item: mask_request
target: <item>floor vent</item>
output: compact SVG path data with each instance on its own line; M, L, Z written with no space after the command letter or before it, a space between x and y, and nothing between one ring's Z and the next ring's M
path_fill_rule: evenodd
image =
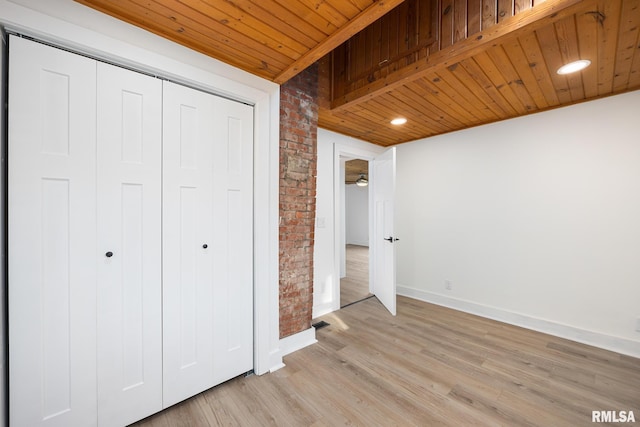
M320 321L311 325L317 330L330 325L330 324L324 321Z

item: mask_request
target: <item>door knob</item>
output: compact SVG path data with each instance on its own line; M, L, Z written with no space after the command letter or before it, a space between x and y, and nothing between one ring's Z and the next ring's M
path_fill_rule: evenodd
M384 238L384 240L391 242L395 241L393 239L393 237L388 237L390 238Z
M201 246L205 249L209 248L208 247L208 246L206 243Z
M109 251L105 253L105 255L107 258L111 258L113 256L113 252Z

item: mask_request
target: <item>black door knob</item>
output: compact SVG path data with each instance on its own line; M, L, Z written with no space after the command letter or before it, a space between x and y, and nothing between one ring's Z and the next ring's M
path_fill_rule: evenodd
M109 251L110 252L106 252L105 256L108 258L112 257L113 256L113 252Z
M206 248L207 250L208 246L207 244L203 244L202 246L205 250Z

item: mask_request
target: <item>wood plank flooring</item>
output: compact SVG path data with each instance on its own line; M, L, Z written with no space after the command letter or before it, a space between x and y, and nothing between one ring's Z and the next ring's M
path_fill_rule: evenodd
M369 291L369 247L348 244L346 247L346 276L340 280L340 306L343 307L354 302L359 301L372 295Z
M591 410L633 411L640 426L640 359L633 358L403 297L398 297L398 316L392 317L374 297L317 319L328 321L330 326L317 330L318 343L285 357L285 367L271 374L234 379L136 424L144 427L205 426L327 426L346 425L369 426L591 426Z

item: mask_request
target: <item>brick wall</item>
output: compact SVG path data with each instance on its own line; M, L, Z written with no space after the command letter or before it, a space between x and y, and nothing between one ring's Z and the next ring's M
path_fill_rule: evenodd
M280 103L280 206L279 257L280 273L279 282L280 334L281 338L303 331L311 327L311 322L313 299L313 256L316 191L318 99L318 66L314 65L281 86Z

